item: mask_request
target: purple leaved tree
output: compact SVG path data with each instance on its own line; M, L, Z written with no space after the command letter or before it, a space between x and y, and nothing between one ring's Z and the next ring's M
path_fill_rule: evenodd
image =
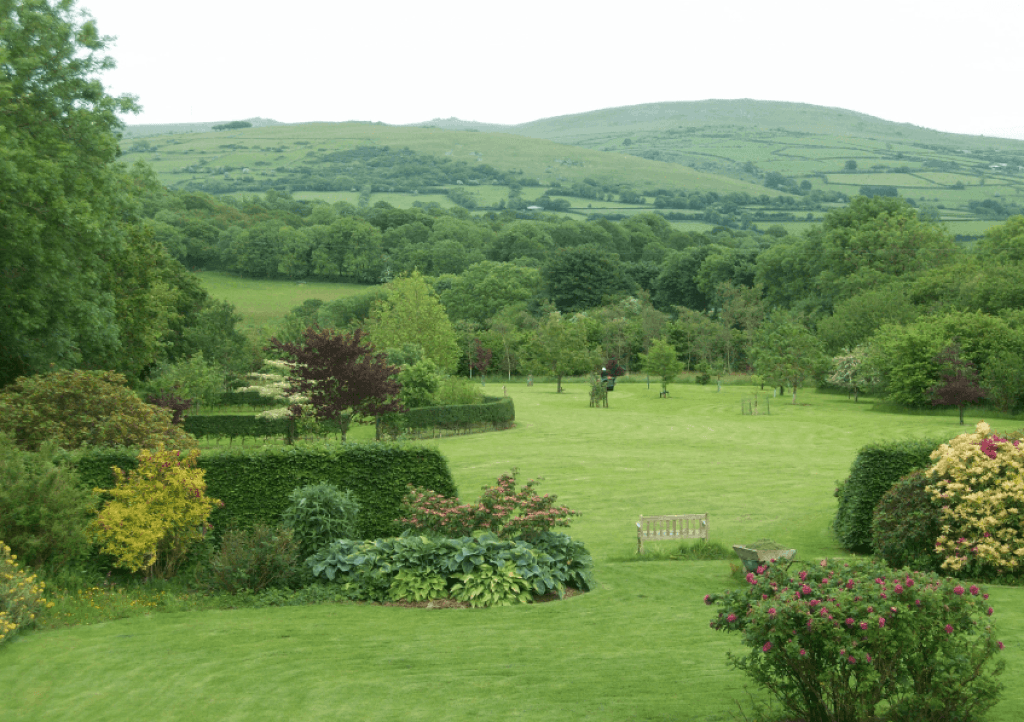
M341 424L343 441L347 432L349 419L353 416L376 417L378 441L380 437L380 415L388 413L397 413L405 410L398 398L402 385L395 379L401 368L387 363L386 354L376 351L360 328L349 334L311 326L304 331L300 343L282 342L275 338L271 339L270 346L278 350L295 364L288 393L300 393L306 395L317 419L337 421Z
M960 424L964 425L964 411L965 407L985 397L988 392L979 385L977 368L973 362L962 357L961 346L954 342L946 346L933 360L939 365L941 383L928 389L933 405L956 406L959 411Z

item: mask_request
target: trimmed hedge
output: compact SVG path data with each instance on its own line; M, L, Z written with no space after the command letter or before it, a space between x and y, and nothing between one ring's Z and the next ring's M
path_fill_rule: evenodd
M359 531L362 538L388 537L399 533L400 506L410 484L457 497L457 491L445 458L437 450L404 444L328 444L203 452L197 465L204 470L208 494L224 502L225 506L213 512L211 520L215 527L222 530L231 526L250 528L258 523L277 525L294 489L311 484L329 483L343 490L351 490L360 504ZM82 484L90 488L110 488L115 484L111 467L135 469L139 451L125 448L95 448L67 455L68 461L78 473Z
M183 419L183 429L197 438L212 437L226 437L230 439L247 437L258 438L280 437L289 435L290 418L272 419L264 419L251 415L189 415Z
M256 391L233 390L222 393L219 400L219 405L224 406L249 406L255 408L270 408L280 406L284 404L282 400L262 395Z
M184 417L183 430L197 438L227 438L231 440L238 438L289 438L289 433L294 434L298 433L293 424L291 417L268 419L250 415L207 415L197 414ZM319 425L325 434L342 434L342 425L334 421L321 421Z
M860 450L850 470L850 475L839 487L836 492L839 502L833 527L839 541L849 550L860 552L872 552L872 525L875 507L884 495L901 477L931 465L930 454L948 440L913 439L867 445Z
M515 420L515 410L513 400L508 397L485 397L485 402L481 404L423 407L411 409L402 414L389 416L385 422L385 429L391 436L411 431L415 433L427 430L454 431L497 430L510 428Z

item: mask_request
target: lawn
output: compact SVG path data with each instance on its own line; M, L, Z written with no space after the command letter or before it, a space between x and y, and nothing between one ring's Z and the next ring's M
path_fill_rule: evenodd
M730 720L758 694L727 662L726 652L743 650L739 638L711 631L703 594L736 585L729 561L635 561L635 524L638 514L709 512L711 540L729 546L766 536L795 547L802 560L843 553L830 537L835 481L844 477L859 447L879 439L961 434L955 413L896 414L838 395L801 391L794 406L788 398L770 399L770 415L741 416L741 401L752 396L753 387L675 384L668 399L659 399L657 386L620 381L606 409L588 409L586 384L570 382L560 396L551 384L504 384L516 403L518 423L509 431L427 441L445 453L464 499L513 466L581 514L570 531L594 552L598 589L560 602L499 609L422 610L349 604L308 607L161 613L99 624L24 634L0 649L0 709L4 722L71 719L96 721L129 719L308 720ZM1024 589L989 586L1005 651L1007 693L988 719L1007 722L1024 718L1024 697L1012 684L1024 671ZM1022 422L988 415L987 419L999 432L1020 427Z

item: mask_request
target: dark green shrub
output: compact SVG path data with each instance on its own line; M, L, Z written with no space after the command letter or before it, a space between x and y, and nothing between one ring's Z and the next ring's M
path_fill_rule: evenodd
M303 559L316 552L325 545L338 539L352 539L358 536L359 504L351 490L342 491L332 484L323 483L294 489L288 496L289 504L282 514L282 524L293 532Z
M245 590L257 593L267 588L286 586L297 578L302 568L299 561L299 546L290 529L258 524L248 530L230 529L222 535L219 548L210 561L204 580L209 587L232 594Z
M918 470L900 479L882 498L876 507L873 522L873 546L876 554L893 568L908 567L915 570L937 572L943 559L935 552L935 542L941 532L941 510L926 488L930 482L924 470Z
M6 542L23 563L37 568L44 567L52 574L86 556L92 547L86 529L100 499L89 490L82 488L71 471L55 463L57 448L47 441L37 453L20 451L8 436L0 433L0 538Z
M861 552L870 552L872 548L872 522L875 508L882 497L900 478L914 471L931 465L930 454L946 440L914 439L873 444L863 447L859 452L851 468L849 477L839 486L836 493L839 500L836 516L833 522L834 530L840 542L848 549Z

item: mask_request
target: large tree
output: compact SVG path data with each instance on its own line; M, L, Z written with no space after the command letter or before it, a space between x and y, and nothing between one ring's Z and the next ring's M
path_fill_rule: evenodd
M389 294L375 303L366 326L370 338L377 348L386 350L400 348L407 344L419 344L424 350L424 354L442 369L450 372L455 369L460 353L455 330L437 296L419 273L398 278L388 284Z
M542 277L551 299L559 310L565 312L582 311L599 306L607 299L629 295L633 290L631 282L626 276L616 254L611 254L593 245L586 245L570 248L563 248L552 254L541 270Z
M0 288L0 384L10 382L17 375L41 371L51 365L71 366L109 357L120 346L116 302L108 263L120 253L124 242L119 223L125 212L123 186L112 163L118 155L118 134L123 125L117 114L136 111L134 98L108 96L96 75L114 65L103 53L110 38L102 37L91 19L76 12L73 0L0 2L0 256L3 260Z
M558 310L549 314L540 324L536 330L531 350L533 362L539 372L549 372L556 377L556 393L562 393L562 379L565 375L585 373L593 370L598 363L598 352L588 344L585 325L581 316L564 317Z

